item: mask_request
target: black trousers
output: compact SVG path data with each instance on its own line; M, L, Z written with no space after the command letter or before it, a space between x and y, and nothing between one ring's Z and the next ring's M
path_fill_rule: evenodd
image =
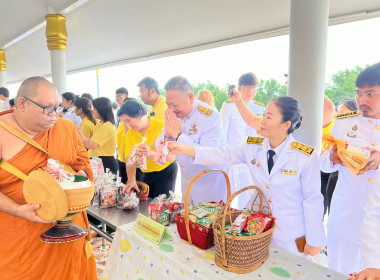
M119 177L121 177L121 182L125 184L128 180L128 178L126 170L126 164L123 162L119 160L117 160L119 169ZM136 168L136 181L141 181L143 174L143 172L138 168Z
M178 168L176 161L174 162L161 171L143 173L142 180L145 183L149 185L149 197L154 198L161 194L169 195L169 190L174 192Z
M118 167L117 160L112 156L99 156L102 160L104 168L105 173L107 168L114 174L117 175Z
M324 215L330 207L331 202L333 193L335 189L335 187L337 180L338 175L338 171L331 173L325 173L321 171L321 192L324 198Z

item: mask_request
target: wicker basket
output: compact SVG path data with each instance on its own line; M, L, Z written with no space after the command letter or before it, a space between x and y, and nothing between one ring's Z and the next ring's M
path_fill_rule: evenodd
M207 228L191 221L189 221L189 203L190 191L192 187L196 180L200 178L201 176L210 172L222 172L226 180L227 186L227 199L231 196L231 191L230 182L228 176L224 171L217 169L208 169L198 174L192 179L187 187L185 197L185 217L182 217L178 214L175 215L176 219L177 229L179 234L182 239L186 240L189 244L193 244L203 249L207 249L214 246L214 240L213 227L209 227Z
M231 211L230 205L233 199L242 192L249 190L257 190L256 196L252 204L251 209L253 209L257 206L259 212L264 213L264 209L270 216L272 213L269 204L261 190L255 186L249 186L234 193L231 198L229 198L223 210L214 223L214 237L216 253L215 258L215 262L217 265L225 270L237 273L247 273L255 270L261 266L269 257L269 247L274 229L275 229L275 221L270 229L260 234L251 236L236 236L234 231L233 235L226 234L225 222L230 221L232 225L234 219L243 211ZM262 205L264 201L267 205Z

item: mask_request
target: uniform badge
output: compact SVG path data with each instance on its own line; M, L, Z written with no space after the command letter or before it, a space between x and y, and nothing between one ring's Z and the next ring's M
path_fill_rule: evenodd
M295 170L291 170L281 169L281 174L292 175L296 175L297 173Z
M256 164L256 160L254 159L250 161L252 162L251 163L254 165Z
M195 123L194 122L192 126L191 124L191 129L189 131L190 134L197 134L197 128Z
M352 126L352 130L347 133L347 136L351 138L355 138L357 136L357 132L355 132L359 129L358 128L356 124L353 128Z

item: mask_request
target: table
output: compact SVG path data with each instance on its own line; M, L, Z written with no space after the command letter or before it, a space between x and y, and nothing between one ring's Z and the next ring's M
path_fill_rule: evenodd
M110 251L110 254L101 280L133 279L142 280L154 280L173 279L184 280L188 279L197 280L215 279L216 280L236 279L241 280L264 279L268 280L287 279L322 280L328 279L333 280L346 280L348 277L319 265L313 263L305 259L291 254L271 246L269 259L257 270L247 274L237 274L223 270L214 263L215 253L215 247L205 250L190 245L179 237L175 223L167 228L172 235L172 239L165 241L160 245L156 245L142 237L132 230L134 223L130 223L117 228Z
M146 216L150 216L149 211L149 203L150 199L146 201L140 201L139 205L135 208L130 210L125 210L119 209L115 207L105 208L101 208L91 205L87 210L87 214L93 217L98 220L102 223L102 228L100 229L94 224L90 223L90 227L93 231L97 232L100 236L112 242L113 236L106 231L108 225L112 229L116 230L116 228L124 224L132 222L136 220L139 213L140 213Z

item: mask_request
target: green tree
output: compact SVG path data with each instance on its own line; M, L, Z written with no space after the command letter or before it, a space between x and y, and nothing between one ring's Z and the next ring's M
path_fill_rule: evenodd
M256 100L265 104L266 106L271 99L279 96L283 96L287 95L287 86L281 84L274 79L269 79L271 80L261 80L257 89L257 93L255 99Z
M332 76L331 80L332 82L326 85L325 93L330 100L337 106L342 101L347 98L355 98L356 92L355 82L357 75L364 69L357 65L354 69L350 69L342 70Z
M228 85L227 85L223 88L220 87L214 84L209 81L206 82L208 83L199 83L199 84L195 86L193 84L193 89L196 97L198 96L198 92L201 90L206 89L212 92L214 98L214 102L216 107L219 112L220 110L222 105L225 101L229 99L229 97L227 93L228 89Z

